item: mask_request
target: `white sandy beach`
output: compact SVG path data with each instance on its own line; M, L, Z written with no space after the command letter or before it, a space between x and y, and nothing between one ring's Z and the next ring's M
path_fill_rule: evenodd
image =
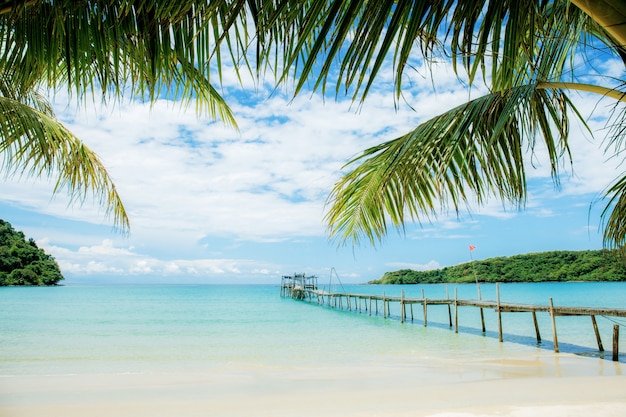
M352 364L348 366L290 367L240 367L232 365L205 371L154 373L27 376L7 376L0 378L0 417L191 417L306 417L333 416L342 417L407 416L466 417L489 416L525 417L534 416L569 417L622 417L626 415L626 377L622 375L623 365L609 361L563 354L542 353L538 356L520 355L510 359L463 361L439 358L418 361L404 360Z

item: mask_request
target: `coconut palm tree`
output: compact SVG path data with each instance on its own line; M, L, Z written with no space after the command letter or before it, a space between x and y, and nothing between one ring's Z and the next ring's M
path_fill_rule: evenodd
M280 21L279 28L262 39L285 44L285 68L284 79L297 74L296 93L309 84L323 92L334 83L336 93L350 94L355 101L365 100L379 72L392 66L396 99L402 96L404 75L417 58L450 60L457 74L471 86L480 82L487 86L489 92L423 123L407 134L369 149L347 164L348 171L335 186L329 199L328 223L331 236L343 242L378 244L392 226L402 229L407 221L421 221L448 209L459 211L475 199L481 204L492 196L522 206L527 194L525 148L537 153L539 140L544 143L555 183L559 181L559 167L571 162L568 138L570 118L583 119L570 99L571 92L579 90L614 99L617 103L614 128L608 144L620 149L626 122L623 105L625 94L624 79L594 85L580 81L578 63L581 58L593 63L595 51L600 48L626 62L626 4L620 0L482 0L367 1L332 0L324 2L304 1L297 10L282 2L268 21ZM626 241L626 180L624 176L606 188L608 203L604 212L606 245L622 246Z

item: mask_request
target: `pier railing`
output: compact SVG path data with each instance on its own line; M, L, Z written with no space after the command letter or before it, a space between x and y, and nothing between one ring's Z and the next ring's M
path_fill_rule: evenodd
M483 309L493 309L497 316L498 335L499 341L503 342L502 313L515 313L524 312L532 314L537 341L541 343L541 336L536 313L548 313L551 319L554 351L559 352L556 322L555 318L561 316L589 316L592 325L599 351L604 353L604 349L595 316L626 318L626 309L591 307L563 306L555 306L551 297L547 305L509 303L500 301L499 284L496 284L496 301L482 300L480 296L480 286L478 286L479 299L458 299L456 289L454 293L454 298L434 299L426 298L422 289L422 298L406 298L402 289L400 296L393 296L366 294L327 291L318 289L316 285L294 285L293 281L284 279L281 285L281 296L286 296L335 308L353 310L360 312L365 311L370 315L374 314L381 315L385 318L391 316L391 303L399 303L400 320L403 324L409 315L412 322L414 320L413 305L421 305L423 312L423 325L427 327L428 319L428 306L441 305L447 306L449 323L457 334L459 330L458 315L458 307L474 307L480 310L482 332L485 333L486 329ZM614 324L613 329L612 358L616 362L619 358L619 324Z

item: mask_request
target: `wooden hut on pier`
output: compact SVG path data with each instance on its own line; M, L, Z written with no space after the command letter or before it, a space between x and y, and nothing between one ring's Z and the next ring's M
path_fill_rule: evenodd
M295 299L303 299L312 291L317 291L317 276L313 275L308 276L304 273L298 274L297 273L291 276L287 275L282 276L281 285L281 296L290 296Z

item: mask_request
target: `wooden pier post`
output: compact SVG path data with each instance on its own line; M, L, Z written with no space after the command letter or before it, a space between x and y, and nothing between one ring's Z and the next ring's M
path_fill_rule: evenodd
M554 311L553 300L551 296L549 299L550 314L552 323L553 335L554 348L554 352L557 353L559 352L557 333L556 326L555 315Z
M532 315L535 329L536 333L537 342L541 342L541 337L537 319L536 312L537 311L532 311Z
M371 316L372 310L372 298L370 295L369 300L369 308L368 313L369 311L369 316Z
M424 327L427 327L427 303L424 292L424 289L422 289L422 299L423 303L424 319L423 323Z
M455 333L458 333L458 302L457 289L455 286L454 297L454 303L455 327Z
M595 320L595 315L590 315L593 327L597 342L599 351L602 352L604 351L601 339L597 325L596 318Z
M485 333L486 331L484 315L484 312L482 306L480 309L480 313L482 328L482 332ZM478 298L480 302L482 299L480 285L477 281L477 284Z
M618 361L619 359L619 325L615 324L613 327L613 343L612 360L614 361Z
M404 323L405 316L404 303L404 289L401 290L400 307L400 322L403 323Z
M386 309L385 292L383 292L382 300L383 314L383 318L385 318L387 317L386 312L387 311Z
M452 327L453 323L452 322L452 316L450 303L448 302L447 306L448 310L449 320L449 327ZM449 294L449 289L447 285L446 286L446 300L448 300L450 299Z
M496 283L497 311L498 324L499 342L503 342L502 318L501 305L500 300L499 283Z

